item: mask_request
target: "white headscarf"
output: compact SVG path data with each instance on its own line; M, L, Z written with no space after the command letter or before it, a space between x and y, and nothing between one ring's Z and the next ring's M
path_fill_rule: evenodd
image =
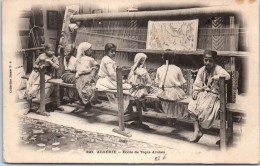
M142 68L145 68L145 60L147 59L147 55L143 53L137 53L134 59L134 64L131 68L131 70L128 77L130 79L134 73L134 72L137 68L139 63L140 63L141 60L144 60L143 64L141 65L143 65Z
M77 53L76 58L78 59L83 55L84 51L88 50L92 45L90 43L86 42L81 42L83 43L80 43L77 49Z
M134 71L141 60L144 60L143 65L145 64L145 60L147 59L147 55L143 53L137 53L134 59L134 64L132 68Z

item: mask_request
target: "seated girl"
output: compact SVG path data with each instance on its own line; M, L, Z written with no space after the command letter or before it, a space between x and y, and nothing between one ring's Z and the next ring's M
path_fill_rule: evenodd
M75 84L76 80L75 76L76 72L76 65L77 59L73 55L75 51L74 46L71 44L69 44L65 46L64 51L64 63L65 71L61 77L62 80L66 83ZM67 88L66 87L65 92L70 99L76 99L77 93L78 92L74 90L76 89L71 88Z
M27 83L26 90L26 96L29 103L29 109L24 114L30 113L32 98L36 97L39 101L40 99L40 77L39 70L43 68L44 65L45 67L45 79L46 81L54 77L54 69L58 70L59 66L59 62L58 59L54 54L54 46L51 44L46 44L45 47L45 52L38 57L34 63L34 69L30 75ZM45 85L45 98L49 98L54 89L54 85L46 82ZM45 112L40 112L39 108L36 113L38 113L48 117L49 113Z
M109 43L105 45L105 56L102 58L99 71L98 74L99 78L96 85L97 89L101 90L116 89L117 89L116 72L116 62L114 61L116 53L116 47L113 43ZM131 86L128 84L123 84L123 89L129 89Z
M164 113L166 113L168 118L169 118L170 122L172 118L176 119L180 119L185 117L189 114L184 110L184 106L181 104L173 102L172 101L182 100L182 99L186 98L185 93L181 88L182 85L186 82L183 76L182 72L180 68L173 64L174 62L174 55L171 55L167 53L162 56L162 58L166 64L157 69L157 72L155 82L159 87L159 89L157 93L157 97L161 99L162 108Z
M147 57L144 53L137 53L134 59L134 64L132 67L128 77L128 81L132 86L130 90L131 96L135 98L137 103L135 104L139 104L141 103L137 101L143 100L141 102L143 107L143 111L147 111L146 108L145 104L145 100L143 99L149 92L149 87L148 87L151 83L151 79L146 69L145 64Z
M85 104L85 109L89 109L91 106L91 101L94 99L95 95L95 83L94 79L97 68L97 62L91 57L93 52L91 44L86 42L82 42L78 47L77 54L76 73L75 78L76 76L76 88L83 104Z
M190 142L198 142L200 138L201 138L203 134L200 127L207 129L211 127L213 122L217 118L220 106L219 91L218 93L219 88L218 81L220 76L224 76L226 80L230 79L230 75L221 67L215 63L216 55L217 57L217 52L209 50L205 50L203 58L204 63L203 67L199 69L196 79L193 85L192 97L193 99L188 106L191 116L194 122L194 135L190 138Z
M105 56L102 58L99 71L98 74L99 78L97 81L96 88L99 90L107 90L112 89L110 90L115 90L117 89L116 70L116 64L114 60L116 53L116 47L113 43L109 43L105 45ZM107 92L107 96L111 103L115 104L117 103L117 99L115 95L116 94L108 94ZM125 83L124 85L123 83L123 89L130 89L131 87L131 85ZM127 107L129 103L129 98L128 100L126 96L125 98L125 102L124 106Z
M74 52L74 46L71 44L69 44L65 46L64 51L64 64L65 70L64 74L61 77L64 82L74 84L76 80L75 77L76 69L76 65L77 59L73 56Z

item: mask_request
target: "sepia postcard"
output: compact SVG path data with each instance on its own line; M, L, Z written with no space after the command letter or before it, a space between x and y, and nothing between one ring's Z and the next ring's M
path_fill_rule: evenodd
M203 0L199 1L191 0L180 1L174 0L114 0L110 1L102 0L97 1L93 0L53 0L26 0L22 1L4 0L2 6L2 41L3 147L3 158L5 163L49 163L128 164L259 164L260 152L259 75L259 0Z

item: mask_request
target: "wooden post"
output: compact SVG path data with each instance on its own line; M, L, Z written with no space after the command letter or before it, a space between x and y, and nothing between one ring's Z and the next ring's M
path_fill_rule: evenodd
M73 5L69 6L66 6L66 8L63 22L61 34L61 38L59 42L60 47L63 46L65 46L67 44L71 44L75 41L72 40L72 35L69 28L70 20L70 16L72 16L74 14L79 13L79 5ZM58 69L56 77L59 78L60 78L62 74L63 74L65 69L64 64L64 55L61 55L60 53L59 64L59 69Z
M232 141L233 135L233 121L232 112L228 111L227 112L227 119L228 133L227 135L228 137L227 136L228 140L227 140L228 142L231 138Z
M236 68L235 67L235 57L230 57L230 61L231 77L231 88L229 94L231 94L231 102L235 102L236 98L237 87L238 86L234 85L234 80L236 80L238 79L233 77L236 77L235 72ZM233 132L233 121L232 112L227 112L227 124L228 122L227 139L232 138ZM238 41L237 43L236 37L239 37L234 35L239 35L237 34L232 34L230 38L230 51L236 51L237 49ZM235 28L235 20L234 16L230 16L230 29ZM237 32L235 31L234 31L235 33Z
M40 114L43 114L45 111L45 69L44 67L39 71L40 73Z
M225 77L220 77L219 81L220 91L220 143L221 147L220 148L225 151L226 149L227 140L226 127L226 94L225 81Z
M122 132L123 131L125 130L124 123L124 109L123 94L122 76L122 70L121 68L117 68L116 70L117 74L117 86L118 102L118 110L119 124L119 128Z
M236 48L237 44L235 38L235 34L233 35L231 35L230 40L230 51L236 51ZM230 67L231 71L235 71L235 57L231 57L230 60ZM230 28L235 28L235 23L234 23L235 21L234 16L230 16ZM234 32L236 32L235 30Z
M138 122L139 127L143 126L142 125L142 103L141 102L143 101L137 100L136 101L136 109L138 112L139 121Z
M128 132L123 131L125 130L124 121L124 108L123 91L122 74L122 68L118 67L116 69L117 88L118 105L118 114L119 126L119 130L117 129L113 129L113 131L119 134L129 137L131 137L131 134Z
M191 82L191 70L188 70L187 75L187 90L186 94L189 95L191 95L193 82Z
M57 84L56 87L55 91L56 93L56 97L55 95L56 99L56 107L58 108L60 105L60 99L61 101L60 96L60 85Z
M28 54L25 54L23 58L23 63L25 74L27 74L28 66Z

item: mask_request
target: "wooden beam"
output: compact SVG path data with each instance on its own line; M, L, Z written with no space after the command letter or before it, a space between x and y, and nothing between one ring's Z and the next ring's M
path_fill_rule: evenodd
M137 53L141 53L156 54L173 53L176 55L203 55L204 50L200 50L200 49L196 51L173 51L157 50L139 49L122 48L118 48L117 51L118 52L122 52ZM218 56L235 57L248 57L249 52L237 51L216 51L218 52ZM94 51L104 51L104 48L93 48Z
M153 19L167 17L176 17L187 16L202 15L209 14L213 15L223 13L237 13L240 11L236 8L232 8L224 6L219 6L215 7L208 7L196 8L182 9L172 10L154 11L150 11L130 12L108 13L94 14L85 14L75 15L71 16L71 21L73 22L77 21L98 20L125 20L130 19L134 20L141 19Z
M16 52L26 52L31 51L42 50L45 48L43 47L37 47L35 48L30 48L17 50Z
M19 36L25 36L29 37L29 35L30 31L28 30L19 30Z
M137 40L124 37L109 35L104 34L89 32L85 32L83 33L95 36L99 36L113 38L125 40L130 41L141 43L146 43L146 41Z
M20 18L30 18L32 16L32 12L30 11L22 11L21 15L20 13Z

